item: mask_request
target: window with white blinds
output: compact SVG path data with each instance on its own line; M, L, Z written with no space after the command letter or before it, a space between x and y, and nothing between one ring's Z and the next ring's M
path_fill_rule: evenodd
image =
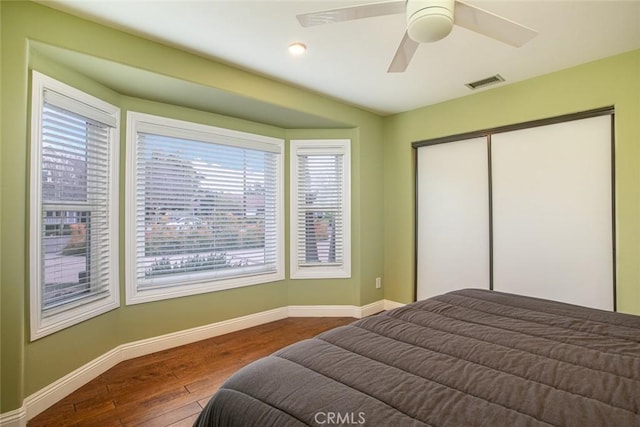
M262 283L283 279L282 172L283 140L138 113L128 114L129 144L127 175L128 202L127 265L128 275L127 300L130 304Z
M346 278L351 276L350 265L350 140L291 140L291 279L316 278Z
M32 131L30 260L31 340L36 339L100 314L119 306L117 260L117 156L119 109L100 100L37 72L32 73Z

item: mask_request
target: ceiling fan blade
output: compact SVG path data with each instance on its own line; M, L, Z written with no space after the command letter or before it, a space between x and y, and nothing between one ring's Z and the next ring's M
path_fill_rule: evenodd
M395 1L356 6L327 10L323 11L297 15L297 19L303 27L306 27L325 24L359 19L380 16L402 13L405 13L405 0Z
M419 43L412 40L409 36L407 32L405 32L404 36L396 52L387 72L390 73L404 72L408 66L418 47Z
M538 34L536 31L495 14L460 1L455 1L455 7L454 22L455 24L505 43L515 47L520 47L529 41Z

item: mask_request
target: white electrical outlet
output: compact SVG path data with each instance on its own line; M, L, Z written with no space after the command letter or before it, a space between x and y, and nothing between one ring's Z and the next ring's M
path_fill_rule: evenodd
M381 278L379 277L377 277L375 282L376 284L376 288L379 289L381 288Z

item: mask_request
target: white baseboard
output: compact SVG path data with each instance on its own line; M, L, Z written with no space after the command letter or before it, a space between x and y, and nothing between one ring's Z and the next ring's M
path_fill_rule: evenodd
M385 311L385 305L384 300L380 300L361 307L358 307L359 311L359 316L355 316L353 317L361 318L369 316L380 312Z
M27 423L27 418L26 411L24 403L23 406L17 409L0 415L0 426L7 427L26 427Z
M354 317L358 307L346 305L306 305L304 306L288 306L287 308L289 317Z
M388 300L380 300L361 307L346 305L335 305L337 306L327 305L299 306L288 306L288 317L348 317L361 318L387 310L403 306L404 304Z
M122 348L123 360L126 360L183 345L248 328L275 321L287 318L287 307L280 308L253 314L173 333L138 341L120 346Z
M48 408L72 392L108 370L125 359L122 358L121 346L111 350L61 378L26 398L23 405L27 418L30 419Z
M384 310L391 310L397 308L402 307L406 305L405 303L400 303L395 301L389 300L383 300L384 304Z
M288 306L215 323L121 345L111 350L24 399L22 407L0 415L0 427L25 427L28 421L68 395L122 361L206 339L289 317L347 317L362 318L385 310L405 305L393 301L381 300L361 307L348 305L322 306Z
M21 415L26 421L31 419L74 391L122 361L164 350L266 323L287 318L287 309L284 307L190 329L121 345L111 350L24 399ZM4 414L0 418L0 426L5 427ZM14 426L21 426L26 424L10 424Z
M384 311L384 305L383 301L378 301L362 307L347 305L324 305L302 306L288 306L288 317L349 317L360 318L383 311Z

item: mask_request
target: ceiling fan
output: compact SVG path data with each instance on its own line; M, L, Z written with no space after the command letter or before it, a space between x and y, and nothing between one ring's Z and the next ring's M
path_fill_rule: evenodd
M406 13L407 29L387 72L401 72L405 71L417 49L419 43L432 42L442 39L450 33L454 24L484 35L513 46L520 47L537 35L536 31L485 10L457 0L398 0L394 1L347 7L297 15L300 24L305 27L394 14Z

